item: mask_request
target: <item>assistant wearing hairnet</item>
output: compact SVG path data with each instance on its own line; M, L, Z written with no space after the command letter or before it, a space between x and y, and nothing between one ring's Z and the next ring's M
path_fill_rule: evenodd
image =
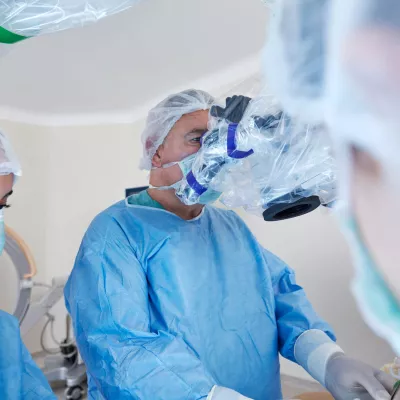
M1 310L0 311L0 399L47 400L55 400L56 398L51 389L44 375L34 362L30 354L21 340L18 320L14 317Z
M302 288L296 284L294 272L278 258L262 248L242 220L233 212L206 206L199 217L187 221L161 208L154 207L146 192L141 192L148 200L120 202L106 210L95 218L84 237L72 272L65 289L66 306L73 320L75 334L79 349L88 370L89 398L183 400L205 399L214 385L227 387L255 400L281 399L279 352L288 359L294 360L294 345L300 335L310 329L322 330L333 338L331 328L316 315Z
M28 400L45 399L57 399L52 392L48 383L41 370L37 367L28 351L21 340L18 320L4 311L0 310L0 399L21 399ZM0 176L12 174L16 177L21 175L21 168L16 156L6 136L0 132ZM3 215L3 210L0 211L0 237L5 238Z
M158 148L162 143L174 125L183 115L202 110L208 110L215 101L211 95L203 91L191 89L175 94L171 95L150 110L146 122L146 126L142 134L143 152L144 155L140 164L141 169L150 170L152 159Z
M22 173L20 164L7 137L0 131L0 175L5 175L14 174L14 176L21 176Z
M0 132L0 176L4 176L8 175L13 174L14 182L15 183L17 177L21 175L21 169L18 161L12 149L11 145L5 135ZM0 209L0 256L2 253L6 242L6 238L3 205ZM3 198L7 193L2 193L0 197Z

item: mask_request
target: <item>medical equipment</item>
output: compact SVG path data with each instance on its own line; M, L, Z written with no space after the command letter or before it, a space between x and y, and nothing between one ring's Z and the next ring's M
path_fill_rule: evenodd
M221 202L229 207L242 207L246 210L263 216L266 221L277 221L300 216L314 210L320 205L330 205L336 199L336 167L331 151L331 145L323 127L304 124L292 118L281 110L272 97L262 95L251 100L239 123L232 123L224 118L211 118L211 130L202 138L202 145L196 156L192 168L177 191L177 196L187 205L198 203L201 194L210 188L222 192Z
M200 151L190 157L191 169L181 180L167 187L174 188L179 199L187 205L202 203L204 198L217 199L223 193L219 200L228 207L242 207L247 211L263 216L266 221L277 221L295 217L311 212L321 205L330 206L336 198L336 168L328 138L321 126L311 126L291 117L282 111L279 105L273 97L261 94L252 98L241 95L230 96L225 99L226 104L222 106L207 93L196 90L188 90L170 96L156 106L149 112L145 129L142 135L143 148L142 169L150 169L152 157L174 125L183 115L199 110L210 110L209 129L202 138ZM252 77L249 84L260 83Z
M123 11L139 1L137 0L77 0L73 1L69 0L8 0L0 2L0 43L11 44L15 43L33 36L37 36L82 26L95 22L107 16Z
M142 186L140 187L130 188L126 188L125 191L125 198L127 198L134 194L136 194L148 189L150 187L148 186Z
M41 344L44 351L52 354L45 358L43 372L49 382L64 381L66 385L65 395L67 399L79 400L83 394L83 390L80 385L86 380L86 373L85 366L80 362L76 346L70 337L70 324L69 317L67 317L67 336L64 342L58 343L54 336L53 327L54 318L50 313L51 308L63 297L63 290L67 278L57 278L53 279L52 285L37 283L33 279L37 272L36 265L32 254L28 247L21 237L6 225L6 237L5 252L9 257L18 274L19 286L19 295L13 314L20 322L21 337L26 335L45 315L48 319L41 334ZM51 332L53 340L59 345L59 350L49 350L44 344L44 335L46 328L51 325ZM37 287L47 288L45 292L38 301L31 301L32 290Z

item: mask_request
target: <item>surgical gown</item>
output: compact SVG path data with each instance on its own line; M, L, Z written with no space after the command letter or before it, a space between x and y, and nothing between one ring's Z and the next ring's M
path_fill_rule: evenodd
M55 400L56 398L42 372L37 366L21 340L18 320L0 309L0 399L31 400Z
M296 283L294 273L278 258L261 247L243 221L233 212L206 206L198 218L188 221L162 209L149 206L127 206L125 202L120 202L98 215L92 223L83 240L71 275L65 290L66 305L72 317L77 343L88 370L89 394L90 399L203 400L215 384L233 389L255 400L282 399L278 353L294 361L294 343L305 330L319 329L334 337L329 326L317 316L301 288Z

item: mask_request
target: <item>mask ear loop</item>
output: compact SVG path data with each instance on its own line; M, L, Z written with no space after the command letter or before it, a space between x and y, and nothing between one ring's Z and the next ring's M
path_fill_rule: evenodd
M178 181L171 185L165 186L156 186L149 184L149 189L168 190L174 189L176 191L178 190L180 186L182 181L186 178L184 171L182 168L182 163L183 161L195 156L195 154L193 154L186 157L182 160L168 163L160 167L152 167L152 170L163 169L169 168L175 166L175 165L179 165L182 174L182 178L178 180Z
M172 163L168 163L160 167L154 167L150 168L153 170L160 169L165 169L173 166L178 164L180 162L170 162Z
M175 189L175 191L178 187L179 186L178 183L180 184L180 182L178 182L174 184L169 186L155 186L150 184L148 188L150 189L165 190L170 190Z
M177 190L180 185L181 180L178 181L171 185L165 186L155 186L149 183L149 189L168 190L174 189ZM179 164L181 162L176 162L178 161L174 162L171 162L164 165L160 167L152 167L152 170L163 169L169 168Z

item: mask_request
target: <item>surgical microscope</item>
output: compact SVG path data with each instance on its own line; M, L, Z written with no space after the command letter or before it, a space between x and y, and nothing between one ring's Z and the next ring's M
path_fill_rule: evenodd
M334 203L336 194L336 169L328 137L325 133L323 127L307 125L295 120L281 110L270 96L260 96L253 99L242 96L234 96L226 99L226 107L215 105L210 109L211 129L202 137L202 146L197 154L191 170L182 182L177 194L181 201L188 205L195 204L201 195L209 188L222 192L221 202L229 207L239 207L263 217L265 221L279 221L297 217L312 212L321 205L329 207Z

